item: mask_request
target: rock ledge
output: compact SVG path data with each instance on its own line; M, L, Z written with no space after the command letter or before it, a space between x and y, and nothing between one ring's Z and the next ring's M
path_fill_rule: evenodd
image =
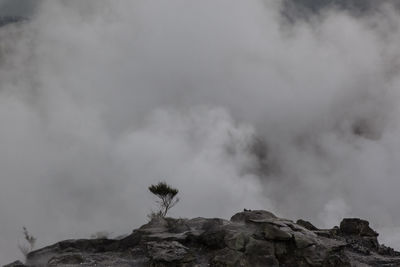
M377 238L378 234L370 227L367 221L355 218L344 219L339 226L332 229L318 229L309 222L300 220L295 223L290 220L279 218L267 211L254 211L247 210L233 215L230 221L216 218L212 219L201 218L189 219L157 218L133 231L131 235L119 240L99 239L66 240L44 248L31 252L25 265L20 262L15 262L5 266L9 267L38 266L105 266L155 266L159 267L166 266L208 266L223 267L246 266L252 267L265 266L400 266L400 253L378 243Z

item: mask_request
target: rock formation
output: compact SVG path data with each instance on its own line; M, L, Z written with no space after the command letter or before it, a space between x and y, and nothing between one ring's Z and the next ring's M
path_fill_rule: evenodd
M247 210L233 215L230 221L216 218L212 219L201 218L189 219L157 218L135 230L128 236L120 240L98 239L66 240L32 252L28 255L26 266L19 261L8 265L6 267L41 266L150 266L158 267L167 266L207 266L224 267L247 266L255 267L276 266L400 266L400 253L378 243L377 238L378 234L370 227L367 221L354 218L345 219L340 223L340 227L325 230L316 228L309 222L300 220L295 223L290 220L279 218L267 211L254 211Z

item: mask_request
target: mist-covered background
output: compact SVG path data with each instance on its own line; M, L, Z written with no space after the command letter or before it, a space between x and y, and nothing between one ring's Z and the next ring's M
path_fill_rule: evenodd
M396 235L400 226L399 200L400 174L400 16L392 1L320 1L258 0L172 0L168 1L94 0L1 0L0 16L20 16L26 20L0 27L0 262L4 264L21 256L16 244L23 244L22 225L38 238L38 247L64 239L88 237L98 231L109 231L114 236L127 233L146 222L146 215L156 206L146 187L163 179L179 189L181 201L169 214L178 217L229 217L244 208L270 210L280 216L310 220L320 227L333 227L345 216L366 218L381 233L380 241L400 249L400 235Z
M35 14L36 7L40 4L41 0L0 0L0 16L21 16L26 17L31 16L34 12Z

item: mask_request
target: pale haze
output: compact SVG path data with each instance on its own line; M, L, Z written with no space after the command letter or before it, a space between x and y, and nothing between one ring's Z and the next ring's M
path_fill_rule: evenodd
M42 0L0 0L0 16L19 16L28 17L32 16L35 12L36 8Z
M400 226L400 214L398 210L400 181L400 15L389 1L362 15L333 6L320 10L318 14L288 18L283 15L283 0L172 0L168 1L128 0L60 0L0 2L0 14L27 16L29 20L0 27L0 265L21 258L17 245L23 242L22 227L26 226L38 240L38 248L64 239L88 237L97 231L109 231L114 236L128 233L145 222L155 203L146 187L163 179L180 190L180 203L170 211L173 217L219 217L226 218L243 209L266 209L286 218L310 220L320 228L338 225L342 217L360 217L368 220L381 233L380 241L400 250L400 236L395 235Z

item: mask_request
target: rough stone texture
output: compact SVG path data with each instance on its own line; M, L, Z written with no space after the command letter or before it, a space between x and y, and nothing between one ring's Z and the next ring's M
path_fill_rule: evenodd
M26 267L26 265L19 261L15 261L15 262L5 265L4 267Z
M176 241L164 241L160 242L152 241L154 242L149 242L148 241L147 246L149 253L149 255L151 255L152 260L157 261L171 262L178 261L182 260L188 253L189 249L184 246L178 242Z
M277 217L272 213L267 211L261 210L253 210L255 211L247 210L246 209L242 212L240 212L231 217L231 221L234 222L248 222L251 220L257 220L270 219L274 219Z
M315 231L320 230L312 224L308 221L307 221L300 219L301 220L297 220L296 224L297 224L307 229L313 231Z
M231 267L298 266L400 266L400 253L378 243L376 232L370 228L368 222L360 219L344 219L339 226L332 229L318 229L310 223L295 222L285 219L279 218L267 211L254 211L246 210L233 216L231 220L198 218L188 219L158 218L135 230L129 235L119 240L100 239L80 240L67 240L29 253L26 265L19 262L14 262L6 267L45 266L96 266L100 267L111 266L165 267L174 266L188 267L197 266Z
M348 235L356 235L373 237L377 237L379 235L374 230L369 227L369 222L367 221L356 218L346 218L345 220L344 218L340 224L340 231Z

